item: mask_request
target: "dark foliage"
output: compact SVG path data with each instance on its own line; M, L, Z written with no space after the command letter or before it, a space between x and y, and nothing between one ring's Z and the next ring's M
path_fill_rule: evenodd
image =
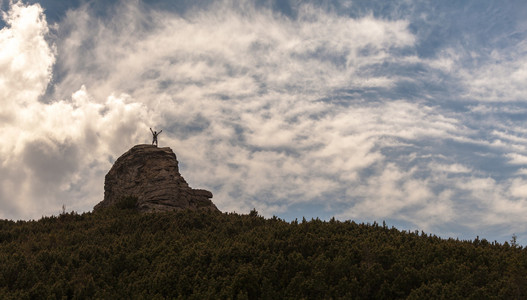
M137 197L128 196L123 198L118 202L116 203L116 207L120 209L136 209L138 200Z
M331 220L327 222L316 220L288 223L277 218L265 219L254 210L248 215L187 212L181 213L141 214L132 209L111 208L96 214L63 213L57 217L45 217L38 221L0 221L0 299L166 299L451 299L525 299L527 295L527 251L516 245L490 243L485 240L466 241L446 240L416 232L404 232L376 224L371 225ZM129 199L123 206L133 206L133 201Z

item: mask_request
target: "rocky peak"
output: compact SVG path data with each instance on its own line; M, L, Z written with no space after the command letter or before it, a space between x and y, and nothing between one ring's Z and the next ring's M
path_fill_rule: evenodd
M210 191L190 188L179 172L177 157L169 147L159 148L153 145L142 144L135 146L119 157L105 177L104 192L104 200L94 207L94 211L114 205L125 198L131 196L137 198L137 208L142 211L169 211L189 209L198 210L219 211L209 198L213 196Z

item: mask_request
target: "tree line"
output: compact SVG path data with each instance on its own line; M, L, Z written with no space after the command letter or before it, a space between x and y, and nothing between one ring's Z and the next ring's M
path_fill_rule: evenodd
M64 213L34 221L16 221L0 220L0 299L9 299L211 299L454 299L469 298L492 299L527 299L527 250L515 244L491 242L484 240L463 241L441 238L423 233L402 231L379 224L359 224L352 221L322 220L317 219L287 222L276 217L264 218L254 210L248 214L191 212L138 213L128 199L123 205L96 213Z

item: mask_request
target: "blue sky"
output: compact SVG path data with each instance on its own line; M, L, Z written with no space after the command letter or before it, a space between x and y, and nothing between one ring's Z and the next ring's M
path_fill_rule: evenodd
M0 34L0 136L4 142L0 147L0 219L35 219L60 212L63 203L68 210L88 211L103 198L104 176L117 157L136 144L151 142L149 128L163 129L159 145L171 147L179 158L181 172L192 187L210 189L219 210L245 213L254 208L267 217L275 215L288 220L314 217L348 219L360 222L386 222L401 229L420 230L446 237L508 241L514 233L524 245L527 241L527 133L525 124L527 108L527 5L520 1L156 1L56 1L0 2L3 13Z

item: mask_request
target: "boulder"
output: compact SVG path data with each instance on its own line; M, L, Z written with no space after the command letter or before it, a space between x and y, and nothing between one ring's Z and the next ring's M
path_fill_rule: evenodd
M94 207L94 211L115 205L127 197L137 197L137 208L141 211L154 212L159 211L196 210L219 211L210 199L214 195L209 191L191 188L179 172L178 163L175 153L168 147L160 148L154 145L142 144L133 147L116 160L114 164L105 177L104 192L104 199Z

